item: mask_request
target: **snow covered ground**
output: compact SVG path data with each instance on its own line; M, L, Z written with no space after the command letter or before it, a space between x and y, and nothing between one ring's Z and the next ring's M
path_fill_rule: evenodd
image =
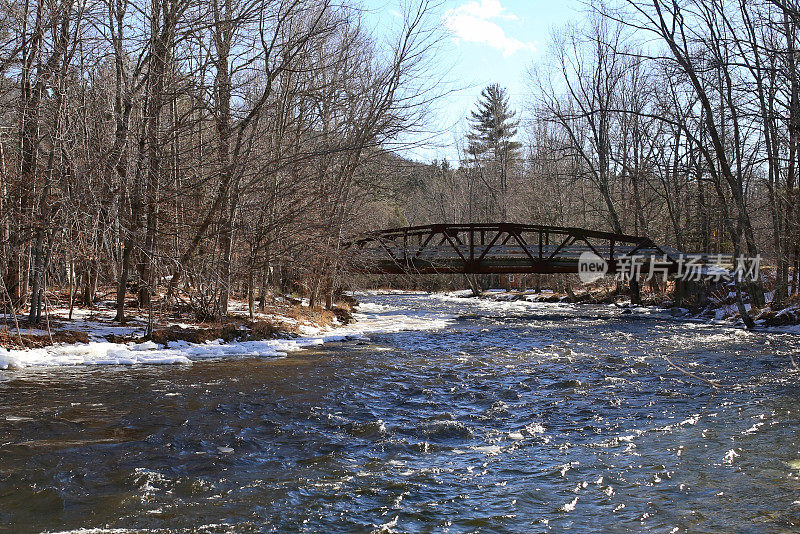
M183 341L174 341L162 346L152 342L136 343L113 343L102 339L103 335L129 333L144 327L140 325L118 327L100 324L87 318L70 327L89 332L92 342L76 344L61 344L35 349L0 349L0 369L19 368L35 366L156 364L188 364L201 359L235 357L277 357L323 343L363 338L370 334L394 332L406 330L433 330L445 327L450 318L406 310L402 310L384 305L365 303L359 306L354 314L355 322L346 326L336 326L326 329L308 326L299 326L303 336L291 339L273 339L253 341L224 342L219 340L202 343L190 343Z

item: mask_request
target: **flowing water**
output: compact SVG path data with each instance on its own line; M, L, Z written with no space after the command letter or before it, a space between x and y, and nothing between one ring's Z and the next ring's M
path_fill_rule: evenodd
M445 329L374 334L368 340L334 343L283 358L242 358L197 362L192 365L63 367L0 371L0 529L10 532L59 531L82 528L212 532L547 532L797 532L800 528L800 392L791 357L799 351L800 337L787 334L745 333L730 328L687 323L655 315L626 314L614 307L503 303L396 294L361 296L369 312L426 321L449 320Z

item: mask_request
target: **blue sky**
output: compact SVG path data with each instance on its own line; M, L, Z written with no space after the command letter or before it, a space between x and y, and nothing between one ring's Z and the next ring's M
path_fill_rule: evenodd
M444 157L453 160L458 157L453 143L466 126L465 118L474 107L482 89L490 83L498 83L507 88L512 107L523 113L529 89L526 79L527 68L542 58L547 48L551 29L568 23L582 17L580 0L444 0L432 15L433 21L447 33L437 56L437 64L445 81L458 91L447 96L440 103L432 127L443 132L432 147L415 149L408 155L417 159L427 161ZM400 10L398 0L364 0L368 19L378 34L396 19Z

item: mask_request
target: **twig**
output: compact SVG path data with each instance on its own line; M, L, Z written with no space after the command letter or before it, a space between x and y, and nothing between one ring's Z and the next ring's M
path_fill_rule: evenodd
M727 388L729 386L724 386L718 383L717 381L704 378L681 367L674 363L666 354L662 354L662 357L673 367L677 370L684 374L693 378L701 381L709 385L714 388L723 389Z
M20 346L24 347L25 346L21 336L21 333L17 316L13 301L7 288L4 277L0 276L0 282L2 282L3 289L5 295L8 300L9 306L9 310L14 320L15 325L20 345Z
M49 301L47 295L47 291L44 289L43 294L47 329L51 344L54 344L51 327L49 312ZM45 273L44 280L48 279L47 278ZM45 285L46 288L46 282Z

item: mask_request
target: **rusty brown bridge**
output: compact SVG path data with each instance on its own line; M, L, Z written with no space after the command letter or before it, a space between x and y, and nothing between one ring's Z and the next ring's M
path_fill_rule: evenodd
M346 247L350 254L350 270L367 274L415 274L461 273L465 274L500 273L579 273L579 257L589 251L606 262L609 273L617 272L625 262L636 256L643 264L642 270L649 269L652 262L658 262L660 267L671 273L678 272L682 252L670 247L657 245L650 238L576 228L508 223L479 223L475 224L436 224L390 229L367 233L347 243ZM711 257L691 254L700 265L711 265Z

